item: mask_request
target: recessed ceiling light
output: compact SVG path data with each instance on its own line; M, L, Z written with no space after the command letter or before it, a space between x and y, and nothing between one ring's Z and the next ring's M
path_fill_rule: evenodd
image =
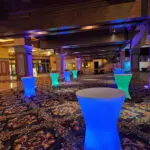
M99 27L98 25L88 25L90 26L85 26L80 29L82 30L90 30L95 29Z

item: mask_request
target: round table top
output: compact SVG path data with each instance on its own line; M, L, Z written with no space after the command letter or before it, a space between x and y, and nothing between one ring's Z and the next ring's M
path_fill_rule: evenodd
M76 95L80 97L91 98L107 98L105 99L109 98L107 99L121 97L125 96L125 92L122 91L114 88L88 88L86 89L81 90L77 92L76 91Z
M27 76L25 77L20 78L22 79L27 79L36 78L33 76Z
M115 76L131 76L133 74L115 74Z

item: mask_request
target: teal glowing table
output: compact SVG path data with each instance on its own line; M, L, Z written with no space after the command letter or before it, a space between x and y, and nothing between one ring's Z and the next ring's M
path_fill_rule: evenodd
M78 70L72 70L73 78L73 79L77 79L77 76Z
M114 74L124 74L124 70L121 68L116 68L113 70ZM116 86L115 76L114 78L114 83Z
M115 75L115 80L117 84L117 86L119 90L123 90L126 94L126 98L131 99L131 97L129 91L129 86L132 76L132 74L115 74L114 77Z
M86 126L85 140L84 145L84 150L121 150L120 138L119 138L117 125L120 112L121 109L125 99L125 94L124 92L117 89L111 88L89 88L87 89L81 90L76 93L81 110L84 117L85 122Z
M36 95L35 86L36 78L34 77L22 77L21 80L23 84L24 88L24 97L28 97L35 96Z
M50 77L52 81L52 87L55 87L59 85L59 73L50 73Z

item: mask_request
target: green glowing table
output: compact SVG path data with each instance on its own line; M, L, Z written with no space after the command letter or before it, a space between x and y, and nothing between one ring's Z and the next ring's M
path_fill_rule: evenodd
M73 79L77 79L77 76L78 70L72 70L73 78Z
M115 74L115 80L117 84L118 89L124 91L126 94L126 98L131 99L131 97L129 91L129 86L132 76L132 74Z
M55 87L59 85L59 80L58 82L59 77L59 73L50 73L50 76L52 80L52 87Z

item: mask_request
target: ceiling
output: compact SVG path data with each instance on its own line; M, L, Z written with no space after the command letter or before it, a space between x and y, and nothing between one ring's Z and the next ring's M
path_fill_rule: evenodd
M7 10L7 12L12 12L28 10L36 9L40 8L49 7L58 7L63 5L78 4L82 4L86 1L84 0L1 0L1 6L3 6L3 10ZM88 1L92 2L101 1L101 5L108 5L113 4L124 3L133 1L135 0L85 0Z

